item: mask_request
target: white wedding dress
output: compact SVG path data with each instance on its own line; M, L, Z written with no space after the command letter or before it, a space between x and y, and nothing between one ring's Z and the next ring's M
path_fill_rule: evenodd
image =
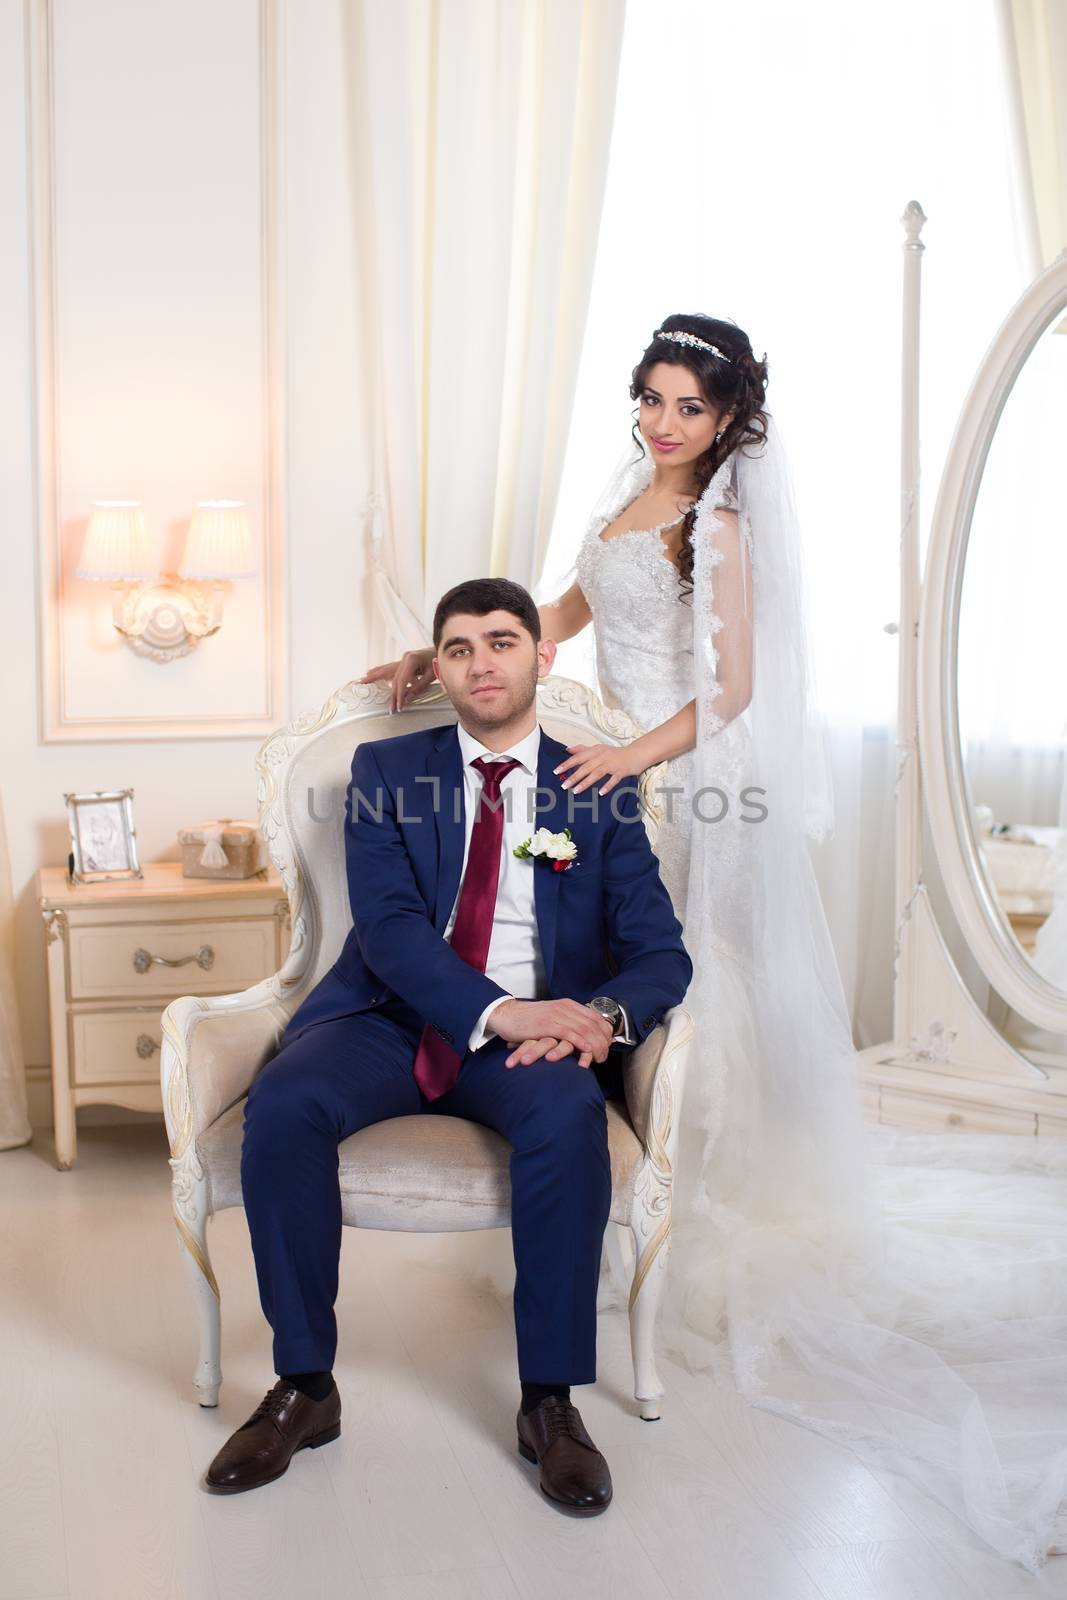
M600 536L612 515L596 517L585 537L576 564L578 580L592 611L600 695L606 706L625 710L642 729L652 729L669 719L696 697L692 598L682 595L677 568L668 556L659 528L628 531L605 540ZM678 790L671 802L664 801L656 848L662 876L680 920L685 921L693 819L691 801L697 787L695 754L689 751L667 763L659 789ZM748 772L749 732L742 714L718 731L716 742L716 780L730 806L721 820L707 825L722 830L718 849L737 851L741 845L734 816ZM709 796L704 814L714 816L723 809L723 800ZM736 496L725 486L721 499L726 507L736 507Z
M683 790L664 810L655 848L696 969L687 1000L698 1028L681 1114L670 1263L662 1324L666 1349L691 1370L728 1374L747 1400L847 1444L874 1469L898 1472L958 1515L998 1552L1035 1572L1067 1537L1067 1140L889 1134L863 1124L859 1062L806 842L829 829L829 795L809 694L799 542L784 456L772 420L766 461L727 460L697 505L693 593L684 595L657 528L600 536L649 481L653 467L630 452L601 498L573 569L592 612L600 696L649 730L697 699L698 747L667 764L660 784ZM748 785L766 796L767 818L754 821L742 795Z

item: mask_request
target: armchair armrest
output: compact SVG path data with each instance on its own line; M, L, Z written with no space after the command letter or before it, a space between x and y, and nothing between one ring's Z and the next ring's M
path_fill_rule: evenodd
M272 1057L294 1007L294 1001L281 1001L268 979L241 993L206 998L182 997L170 1002L162 1014L161 1080L163 1104L172 1158L176 1159L222 1114L246 1093L261 1066Z
M682 1006L667 1010L662 1021L633 1052L625 1067L624 1084L627 1108L635 1131L647 1153L656 1163L670 1165L677 1139L676 1111L681 1102L690 1044L694 1031L693 1018Z

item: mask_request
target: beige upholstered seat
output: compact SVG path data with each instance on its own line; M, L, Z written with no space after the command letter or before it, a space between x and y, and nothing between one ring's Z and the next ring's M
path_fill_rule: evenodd
M440 1114L386 1119L346 1138L338 1149L343 1224L366 1228L402 1230L405 1209L417 1223L417 1231L465 1231L475 1228L509 1226L510 1219L509 1144L500 1134L480 1124ZM201 1155L210 1174L211 1211L242 1205L240 1178L241 1129L245 1103L244 1098L214 1123L200 1140ZM615 1101L607 1102L612 1181L612 1221L629 1223L634 1172L644 1153L627 1114Z
M201 1314L201 1354L194 1380L203 1406L216 1404L221 1381L219 1288L210 1264L206 1224L212 1213L241 1204L240 1166L243 1114L249 1085L275 1051L289 1017L335 960L351 923L344 858L343 814L353 750L359 742L455 720L443 695L393 717L383 710L387 687L351 684L336 693L317 715L302 718L267 739L257 758L261 827L288 891L294 936L282 971L242 994L174 1000L163 1014L162 1082L171 1148L174 1214ZM675 1008L632 1054L626 1066L625 1102L607 1102L613 1200L606 1242L617 1273L628 1281L636 1396L643 1417L659 1416L661 1391L652 1342L670 1231L672 1167L682 1083L692 1024L683 1008ZM384 1120L345 1139L338 1149L343 1223L373 1229L442 1232L510 1225L509 1145L499 1134L479 1124L437 1113ZM623 742L639 732L623 713L605 710L590 690L567 680L550 678L538 687L538 717L545 730L567 742ZM634 1240L633 1261L628 1261L614 1224L624 1225Z

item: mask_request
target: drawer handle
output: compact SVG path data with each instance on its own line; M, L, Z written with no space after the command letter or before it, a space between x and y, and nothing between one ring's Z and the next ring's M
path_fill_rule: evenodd
M142 974L148 971L151 965L156 964L167 967L179 967L194 961L204 970L208 970L212 967L215 956L213 948L209 945L204 945L195 953L182 958L173 959L151 954L143 948L139 948L134 952L133 964L137 972Z
M143 1033L138 1036L136 1043L137 1054L143 1059L150 1057L154 1051L160 1048L160 1045L149 1036Z

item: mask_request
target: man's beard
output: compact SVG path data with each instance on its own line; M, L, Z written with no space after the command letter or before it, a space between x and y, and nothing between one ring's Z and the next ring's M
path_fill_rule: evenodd
M532 669L527 683L504 689L505 703L500 702L499 697L495 697L491 706L482 706L480 702L481 697L473 692L467 697L465 713L468 721L490 732L517 719L526 713L535 701L538 678L536 664Z

